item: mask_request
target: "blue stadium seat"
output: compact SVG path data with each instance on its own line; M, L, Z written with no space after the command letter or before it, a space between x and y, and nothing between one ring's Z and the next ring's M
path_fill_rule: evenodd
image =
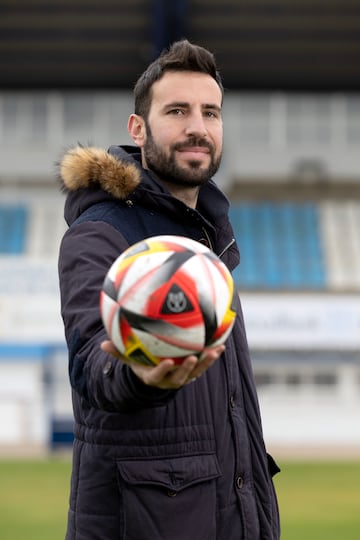
M264 203L242 203L233 205L230 216L240 250L241 260L239 267L234 271L234 278L238 287L251 290L284 289L298 290L303 289L321 289L325 287L326 277L322 253L321 240L318 224L318 213L316 204L308 203Z
M2 204L0 207L0 254L7 254L12 255L20 254L24 251L28 216L28 212L25 206L9 205Z
M71 417L63 419L55 418L54 416L51 420L50 431L50 440L49 442L51 450L55 450L72 446L74 440L73 427L74 422Z

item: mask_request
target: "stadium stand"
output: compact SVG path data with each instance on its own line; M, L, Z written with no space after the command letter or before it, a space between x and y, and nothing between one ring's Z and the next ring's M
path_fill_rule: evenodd
M2 0L0 7L0 380L0 447L10 442L24 447L33 442L55 448L71 443L72 416L66 352L61 321L56 266L58 247L65 225L63 218L63 197L56 182L54 165L64 150L78 142L102 146L129 142L125 121L132 110L131 86L157 50L182 29L188 37L215 52L227 91L223 111L225 131L223 164L216 180L232 201L231 217L241 254L241 263L234 275L242 299L264 418L264 426L269 444L323 444L326 451L332 444L360 445L359 416L360 412L359 307L360 283L360 93L360 4L358 0L184 0L102 0L51 0ZM176 28L168 25L178 5L187 3Z
M0 205L0 255L17 255L21 256L25 255L33 257L50 257L56 259L60 241L65 230L66 225L63 217L63 207L62 200L55 197L51 198L40 198L39 202L32 198L18 206L10 203Z
M0 67L2 71L2 87L48 88L53 87L100 87L129 86L136 79L144 64L150 60L151 48L151 8L147 0L104 0L100 3L95 0L59 1L47 2L43 0L34 0L29 3L22 0L2 0L0 7Z
M14 255L23 253L27 228L28 210L25 206L9 205L2 205L0 207L0 254L9 254Z
M37 257L43 256L56 258L58 254L59 246L61 239L66 228L66 225L63 216L63 202L54 197L53 199L45 200L40 204L33 201L29 204L29 224L27 234L26 250L29 255Z
M319 235L317 208L315 204L277 203L249 203L232 206L231 216L241 253L241 263L234 273L235 281L240 288L259 289L293 289L297 290L322 289L326 284L326 270L323 264L321 239Z
M233 204L230 215L241 254L241 263L234 273L237 286L243 290L258 290L322 291L329 290L356 291L360 289L360 202L352 201L333 201L306 202L287 201L279 202L242 202ZM1 204L0 209L0 255L21 255L56 258L60 242L66 227L63 217L63 202L61 198L31 198L20 206Z
M227 87L240 89L280 88L290 90L348 88L360 83L360 73L357 60L360 50L358 37L360 28L360 3L356 0L268 0L221 0L192 0L189 7L189 33L216 53L224 74Z
M360 290L360 204L352 201L344 202L325 202L321 204L319 210L321 217L321 231L327 270L329 287L334 291L342 288Z
M2 0L0 7L0 63L2 88L47 88L129 88L158 48L165 44L165 40L182 33L216 52L227 88L244 89L317 89L352 88L360 83L359 57L360 5L357 0L245 0L165 0L106 0L46 1ZM179 24L179 17L184 3L188 4L186 19ZM159 17L166 10L172 12L169 16Z

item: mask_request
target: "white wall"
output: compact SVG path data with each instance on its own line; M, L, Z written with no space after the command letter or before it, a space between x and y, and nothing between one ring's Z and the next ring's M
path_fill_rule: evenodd
M42 447L46 443L48 436L48 411L46 404L45 388L43 382L43 364L37 360L17 361L13 359L9 361L0 361L0 447L11 447L15 445L24 448Z

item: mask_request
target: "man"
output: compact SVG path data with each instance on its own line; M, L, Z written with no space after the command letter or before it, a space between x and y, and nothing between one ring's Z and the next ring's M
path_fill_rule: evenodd
M128 130L136 146L111 147L108 152L95 148L74 148L64 158L59 169L67 194L65 213L69 228L62 241L59 262L62 310L69 353L69 371L73 394L75 437L67 540L261 540L279 539L279 524L276 498L271 477L279 470L264 448L259 410L240 306L234 328L225 345L209 352L200 364L193 355L175 370L173 359L167 359L154 368L130 362L120 355L106 336L99 314L99 293L107 270L118 255L131 244L144 238L160 234L184 235L206 244L232 269L240 262L228 215L228 201L211 179L219 167L222 149L222 85L212 53L185 40L176 43L149 66L135 86L135 112L129 117Z

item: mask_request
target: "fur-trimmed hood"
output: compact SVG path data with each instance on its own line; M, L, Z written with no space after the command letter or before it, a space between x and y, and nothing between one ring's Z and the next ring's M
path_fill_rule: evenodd
M79 145L69 150L64 156L59 165L59 172L60 180L65 191L75 191L80 189L100 187L106 192L119 199L126 199L130 193L134 191L141 181L140 176L140 172L137 166L129 160L119 159L105 150L97 147L85 147Z
M97 147L86 147L79 145L67 151L59 162L57 174L62 190L67 193L64 215L66 221L70 226L89 206L110 199L126 200L144 181L146 175L141 166L141 154L139 148L132 146L112 146L108 151Z

